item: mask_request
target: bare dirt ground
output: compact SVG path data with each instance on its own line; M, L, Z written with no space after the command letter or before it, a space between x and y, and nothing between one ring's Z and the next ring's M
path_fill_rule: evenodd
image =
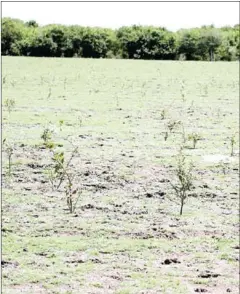
M51 151L45 148L40 137L45 122L42 118L41 108L27 105L23 97L27 89L32 90L31 77L25 89L19 81L14 89L6 86L5 95L17 93L19 98L14 111L4 119L5 133L8 141L14 141L12 176L7 177L7 154L3 151L3 165L2 236L3 240L2 261L3 293L58 293L121 294L134 293L138 294L175 293L238 293L239 280L239 172L237 143L233 157L229 155L229 139L232 132L236 130L235 125L237 114L237 85L229 98L229 88L236 79L233 64L228 66L232 76L224 82L216 77L212 87L206 82L209 88L208 100L213 97L211 107L199 102L201 95L193 97L194 89L189 86L190 103L183 110L189 109L193 99L195 105L184 119L189 132L193 129L203 134L203 139L198 142L196 150L191 148L191 142L184 148L187 157L192 159L194 167L194 186L184 207L183 216L179 215L180 204L171 186L171 182L176 180L175 173L176 166L175 157L181 137L179 130L174 131L168 140L164 141L165 122L182 110L181 101L168 109L170 116L162 120L159 114L163 106L158 104L158 93L151 101L151 89L158 88L152 85L141 93L142 104L138 107L121 102L126 93L119 95L120 105L111 103L112 95L101 101L101 96L109 77L105 76L103 86L96 78L104 71L102 65L94 61L88 61L96 69L86 73L89 79L95 77L98 90L94 92L84 108L83 122L80 127L76 121L79 111L72 108L78 87L72 83L73 96L67 92L45 101L42 110L45 116L56 125L60 116L64 119L63 131L55 131L53 140L62 144L67 158L69 158L72 148L65 139L70 135L79 151L72 161L69 168L75 176L74 186L81 191L75 212L69 213L63 184L59 189L53 191L45 170L51 166ZM147 65L143 63L125 77L122 72L120 78L134 80L139 69L146 70ZM216 154L222 154L231 160L225 165L214 158L213 162L205 159ZM73 97L70 109L58 102L59 96ZM220 96L222 103L220 113L216 111L216 101ZM176 82L170 78L170 71L166 73L170 89ZM215 77L215 73L208 63L210 76ZM109 61L109 70L113 70L114 61ZM4 61L11 69L11 58ZM195 70L199 75L204 71L202 67ZM134 102L134 86L132 91L128 90ZM161 92L164 98L167 92L167 86ZM158 82L152 72L150 80ZM34 66L32 62L28 69L34 72ZM79 86L79 93L86 93L84 89ZM176 95L177 90L170 90L172 96ZM189 74L190 83L196 79ZM21 67L22 79L26 72ZM219 63L219 69L227 65ZM52 61L52 66L57 66L56 61ZM170 104L167 98L163 103ZM217 92L221 83L222 90Z

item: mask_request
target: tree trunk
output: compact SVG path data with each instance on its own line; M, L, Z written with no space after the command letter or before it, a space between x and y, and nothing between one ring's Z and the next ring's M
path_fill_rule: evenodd
M214 53L212 49L211 48L209 53L210 57L210 61L214 61Z

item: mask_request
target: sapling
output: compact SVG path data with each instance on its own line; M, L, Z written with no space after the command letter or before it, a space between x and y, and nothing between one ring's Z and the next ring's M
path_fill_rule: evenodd
M166 131L164 136L165 142L168 138L170 133L172 133L175 128L180 125L181 125L181 121L177 121L173 120L174 121L169 121L166 125L167 130Z
M62 176L63 171L64 167L64 153L63 151L61 152L54 152L54 154L52 158L52 160L54 163L54 172L57 176L58 178Z
M8 174L9 178L11 176L12 164L12 158L13 152L14 150L12 146L8 144L6 148L6 151L8 159Z
M236 143L235 135L232 135L230 139L231 149L231 156L235 155L234 154L234 146Z
M44 170L46 171L44 172L49 180L51 184L52 190L53 192L54 190L55 184L56 174L55 174L53 169L49 168L51 169Z
M62 127L64 123L64 120L59 120L59 123L60 131L62 131Z
M192 140L193 144L193 149L197 148L196 147L197 142L203 138L197 133L192 133L188 135L188 140Z
M78 188L73 189L73 183L74 175L71 174L67 172L66 174L67 182L66 186L65 187L65 192L67 201L67 205L70 213L74 213L78 201L80 196L80 194L78 190Z
M64 157L62 161L61 156L58 158L61 160L58 160L59 167L61 166L62 168L60 173L59 174L59 182L57 186L57 189L59 189L62 183L63 182L66 175L71 162L76 154L78 153L78 148L76 147L72 152L70 157L67 163L66 164L65 166L64 163Z
M166 117L167 112L166 109L163 109L160 114L161 121L162 119L163 121Z
M14 99L7 98L6 100L5 98L4 104L7 109L9 113L10 114L15 106L15 104L16 104Z
M53 134L52 130L50 130L47 126L43 131L42 136L41 134L41 139L43 139L45 147L47 144L48 144L52 137L52 132Z
M53 154L51 159L52 161L52 166L51 168L46 170L45 173L47 176L51 184L52 188L53 191L55 187L55 182L60 178L61 178L63 172L64 166L64 152L56 151L54 152L53 150Z
M53 165L52 169L47 172L50 181L52 186L52 191L57 185L57 189L59 189L64 180L67 182L65 186L65 192L67 203L70 213L74 213L79 197L80 197L80 193L78 193L78 189L73 189L73 182L75 175L75 173L71 170L70 169L70 164L72 160L77 153L79 148L75 148L72 152L70 157L66 164L65 161L64 152L54 152L52 159ZM59 183L55 186L56 181Z
M193 186L193 177L192 170L193 166L192 163L188 163L187 164L185 155L184 155L181 151L177 157L177 167L176 172L177 180L178 180L177 184L172 184L171 182L171 185L175 192L177 197L180 199L180 215L182 215L183 211L183 207L186 201L189 192Z

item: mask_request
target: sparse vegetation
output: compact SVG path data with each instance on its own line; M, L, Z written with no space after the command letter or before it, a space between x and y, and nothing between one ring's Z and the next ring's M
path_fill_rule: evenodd
M7 76L7 81L3 86L3 97L15 97L18 106L9 120L7 108L3 107L3 136L2 227L3 242L2 255L3 293L59 293L63 291L71 293L103 292L108 294L152 292L185 294L205 290L219 294L229 289L234 293L238 291L238 209L239 171L237 151L238 139L236 135L231 159L231 132L237 128L239 94L238 63L209 63L149 61L76 59L31 58L3 57L3 76ZM193 131L205 137L204 144L197 142L196 149L186 148L187 135ZM8 142L13 142L11 177L8 181L8 155L4 148ZM185 81L186 102L182 102L180 89L181 81ZM184 159L176 162L174 156L181 145ZM207 102L201 91L207 83L209 92ZM116 107L115 94L119 94L121 112ZM52 99L46 99L49 87L52 87ZM169 135L167 142L160 138L165 131ZM167 109L166 119L161 120L162 109ZM45 133L46 144L42 136L46 128L50 131L50 137ZM220 160L226 161L226 167L218 164ZM221 105L217 119L216 105ZM15 87L10 86L13 78L16 82ZM194 168L190 168L190 161L194 161ZM194 114L189 108L193 102ZM183 199L182 216L179 215ZM69 284L69 275L74 282ZM84 123L79 123L79 115ZM63 83L66 77L66 90ZM192 147L192 139L188 143Z

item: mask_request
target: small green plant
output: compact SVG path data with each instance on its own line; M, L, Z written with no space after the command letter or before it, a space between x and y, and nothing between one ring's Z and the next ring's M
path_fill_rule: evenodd
M45 146L47 148L51 150L55 148L56 146L57 145L53 142L50 141L46 143ZM60 147L59 144L58 146Z
M162 119L163 121L166 117L167 112L166 109L163 109L160 114L161 121Z
M9 144L7 144L6 149L5 149L7 154L8 160L8 175L10 178L12 171L12 157L14 150L13 146Z
M52 133L53 135L52 129L51 131L49 127L46 127L43 131L42 136L41 134L41 138L44 142L44 144L47 148L48 146L49 142L52 138Z
M63 162L62 162L58 160L58 164L62 166L62 168L61 175L60 173L57 175L60 175L59 178L59 182L57 186L57 189L59 189L61 185L64 180L64 179L68 172L68 167L69 169L70 164L74 157L78 152L78 148L76 147L75 147L71 154L71 155L68 161L65 166L63 165L64 161L64 160L63 158ZM62 158L60 157L59 157L60 159ZM56 163L56 160L55 161Z
M193 175L192 171L193 167L192 162L187 164L185 155L184 155L181 150L177 157L177 170L176 168L177 183L175 184L171 183L171 185L175 192L177 197L180 199L180 215L182 215L183 211L183 207L186 201L189 192L193 186Z
M61 177L62 173L63 173L64 165L64 153L63 151L61 152L54 152L52 159L52 160L54 163L54 173L58 176L56 177Z
M191 140L193 143L193 149L197 148L196 147L197 142L203 138L197 133L192 133L188 135L188 140Z
M52 158L53 164L53 168L51 173L49 173L49 174L51 178L49 179L52 184L52 188L54 189L56 179L58 182L57 189L59 189L65 178L66 182L65 188L65 192L67 203L68 208L70 213L74 213L78 200L80 196L78 189L74 188L73 181L75 177L76 174L70 168L70 164L72 160L77 153L78 152L78 148L74 148L69 159L67 163L65 164L64 152L55 152Z
M59 125L60 131L62 131L62 127L64 123L64 120L59 120Z
M46 169L44 172L45 176L46 175L50 182L51 183L52 191L54 191L56 176L53 169L51 167L50 169Z
M236 140L235 135L236 134L232 135L230 139L231 149L231 154L229 155L234 156L234 147L236 143Z
M65 187L65 192L67 201L67 205L70 213L74 213L74 212L76 208L77 203L80 197L80 192L79 194L78 188L73 189L73 183L74 175L67 172L66 174L67 182L66 186Z
M181 126L181 121L171 120L173 121L169 121L166 125L166 129L167 129L164 134L164 140L166 141L171 133L172 133L174 129L176 129L180 124Z
M16 103L15 104L15 100L13 99L11 99L7 98L6 100L5 98L4 104L7 109L9 113L10 114L14 108Z
M45 173L47 176L51 184L52 188L52 190L54 190L56 181L61 178L64 168L64 152L62 151L53 151L53 155L51 159L52 161L52 168L46 170Z

